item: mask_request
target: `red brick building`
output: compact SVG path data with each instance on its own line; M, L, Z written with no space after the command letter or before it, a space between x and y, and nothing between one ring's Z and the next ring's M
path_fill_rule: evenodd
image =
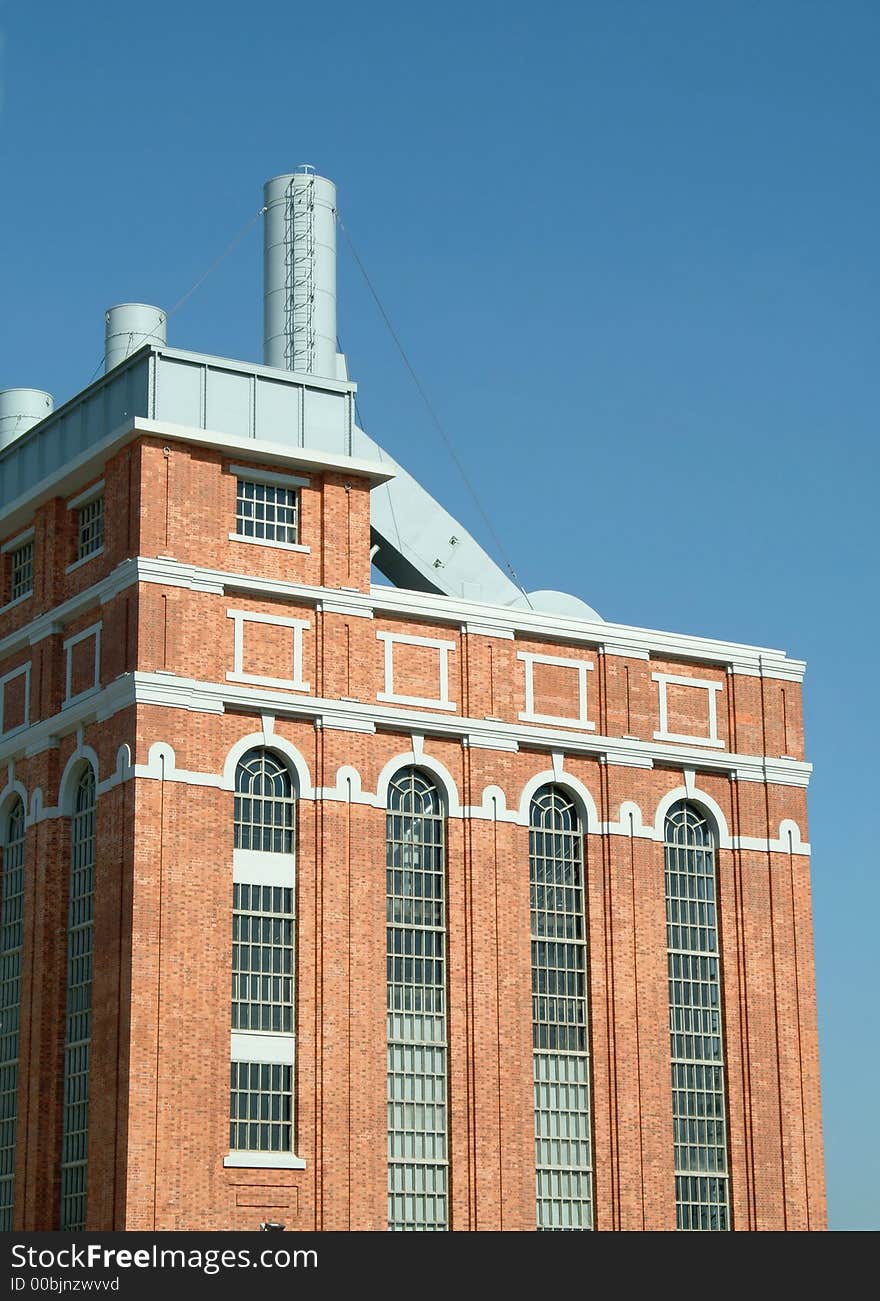
M410 492L406 475L353 426L353 386L341 368L255 366L183 352L133 336L128 356L59 410L6 433L0 456L0 843L2 850L0 1097L0 1212L15 1229L252 1229L268 1218L298 1229L823 1229L825 1214L801 691L804 664L778 651L608 623L575 602L499 603L479 598L418 540L393 547L377 518L379 496ZM396 589L370 582L385 547L387 571L417 580Z

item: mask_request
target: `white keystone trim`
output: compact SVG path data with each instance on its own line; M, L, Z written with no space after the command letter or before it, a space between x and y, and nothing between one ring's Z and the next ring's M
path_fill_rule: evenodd
M654 838L662 843L665 839L665 821L669 808L678 801L684 800L699 805L713 819L717 833L717 847L721 849L729 849L734 847L724 812L715 800L697 786L691 786L692 793L683 785L668 792L661 799L656 810L654 822Z
M388 791L391 780L401 768L416 767L429 773L437 779L441 786L446 805L446 815L454 819L464 816L456 784L450 772L441 762L414 746L409 753L398 754L387 762L379 775L376 792L376 805L381 808L387 808Z
M102 622L98 621L80 632L63 641L62 645L66 656L64 705L67 705L97 691L100 687L101 661L101 638ZM93 680L91 685L72 695L72 653L75 646L90 638L94 638L95 644L93 659Z
M302 678L303 664L303 632L311 627L310 621L231 609L227 609L226 614L234 622L234 637L233 670L225 675L227 681L299 691L310 691L310 684ZM255 623L273 627L288 628L292 630L291 678L280 678L251 674L244 671L244 627L245 623Z
M655 672L651 674L652 680L658 683L659 708L659 729L652 734L655 740L678 742L724 748L724 742L719 738L717 730L717 714L716 693L722 690L723 684L715 681ZM707 696L708 722L709 735L703 737L694 735L673 733L668 730L668 713L667 688L669 684L706 690Z
M518 825L529 827L531 802L536 792L544 785L555 785L560 787L572 796L579 807L584 833L601 831L601 825L594 797L584 784L570 773L564 771L561 765L557 765L553 769L536 774L526 782L520 798L517 819Z
M517 658L525 663L525 709L518 713L518 720L526 722L551 723L575 726L584 730L595 731L595 725L588 720L587 681L586 674L595 668L592 661L559 657L550 655L528 652L518 652ZM578 675L578 715L574 717L536 713L534 707L534 681L533 672L535 664L564 667L576 670Z
M296 799L314 799L314 792L307 763L297 748L274 731L267 747L264 738L264 732L260 731L239 738L227 753L220 782L221 789L235 791L235 775L239 761L247 751L253 748L268 748L285 759L292 770L295 778L295 789Z
M384 689L376 694L376 698L380 701L426 707L452 711L457 710L457 705L449 699L449 674L448 657L456 648L456 642L381 631L376 634L377 640L384 642ZM436 698L412 696L394 692L394 649L395 645L434 648L438 653L439 690Z
M31 661L29 660L0 677L0 737L12 736L30 726L30 693ZM7 730L5 724L5 703L6 685L22 676L25 678L24 687L24 721Z

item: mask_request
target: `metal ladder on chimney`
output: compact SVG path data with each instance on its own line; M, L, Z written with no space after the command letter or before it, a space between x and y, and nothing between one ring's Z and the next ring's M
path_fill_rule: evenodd
M286 287L285 358L286 368L299 373L312 373L315 357L314 297L315 228L314 223L315 193L314 174L303 169L304 184L292 179L287 189L285 218L286 230L286 250L285 257Z

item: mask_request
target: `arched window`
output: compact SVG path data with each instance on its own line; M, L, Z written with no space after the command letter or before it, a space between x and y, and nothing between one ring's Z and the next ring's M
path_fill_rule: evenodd
M677 1226L681 1230L726 1230L730 1228L720 970L715 869L715 839L709 823L697 808L680 801L671 807L664 822L668 960Z
M268 852L293 853L294 817L294 805L290 772L277 756L264 749L252 749L244 755L237 768L235 782L235 848Z
M0 903L0 1231L11 1231L14 1200L17 1116L18 1060L20 1013L25 845L25 810L22 800L17 796L0 832L2 847L2 899Z
M96 854L96 785L94 770L88 764L83 770L75 789L73 817L71 821L66 1016L61 1166L61 1206L60 1227L63 1231L85 1229L86 1216L91 1024L94 879Z
M295 1012L295 801L290 772L278 755L263 749L252 749L239 761L235 778L232 967L232 1052L230 1082L230 1163L265 1162L266 1157L254 1158L253 1153L292 1154L294 1147L293 1089Z
M397 1231L440 1231L448 1229L446 955L444 809L438 789L422 772L410 767L397 773L389 785L386 834L387 930L388 1152L388 1228Z
M544 786L531 802L529 846L533 1012L533 1042L536 1160L537 1222L538 1230L584 1230L593 1228L586 921L583 837L576 807L566 792L555 786Z

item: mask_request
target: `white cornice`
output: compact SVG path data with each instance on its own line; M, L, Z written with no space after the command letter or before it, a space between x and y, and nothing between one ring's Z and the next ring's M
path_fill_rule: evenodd
M0 659L23 645L32 644L91 607L109 600L136 582L150 582L220 595L246 591L267 598L312 605L326 604L330 611L371 617L377 613L395 615L437 626L466 627L471 634L509 638L517 634L538 640L580 646L627 658L647 659L652 654L688 662L729 666L736 674L802 681L806 662L787 658L782 651L611 624L589 622L455 600L450 597L372 587L370 594L261 578L198 566L167 558L130 558L93 586L0 640Z
M314 697L296 697L286 692L231 683L208 683L159 672L125 675L110 686L66 707L58 714L0 741L0 763L45 746L85 722L106 718L135 703L202 713L222 714L230 709L308 720L330 729L370 732L380 729L459 739L462 743L505 751L539 749L595 757L614 765L644 768L655 766L730 774L744 780L800 787L808 785L812 765L796 760L767 760L763 757L704 751L693 747L602 737L556 728L439 715L425 710Z

